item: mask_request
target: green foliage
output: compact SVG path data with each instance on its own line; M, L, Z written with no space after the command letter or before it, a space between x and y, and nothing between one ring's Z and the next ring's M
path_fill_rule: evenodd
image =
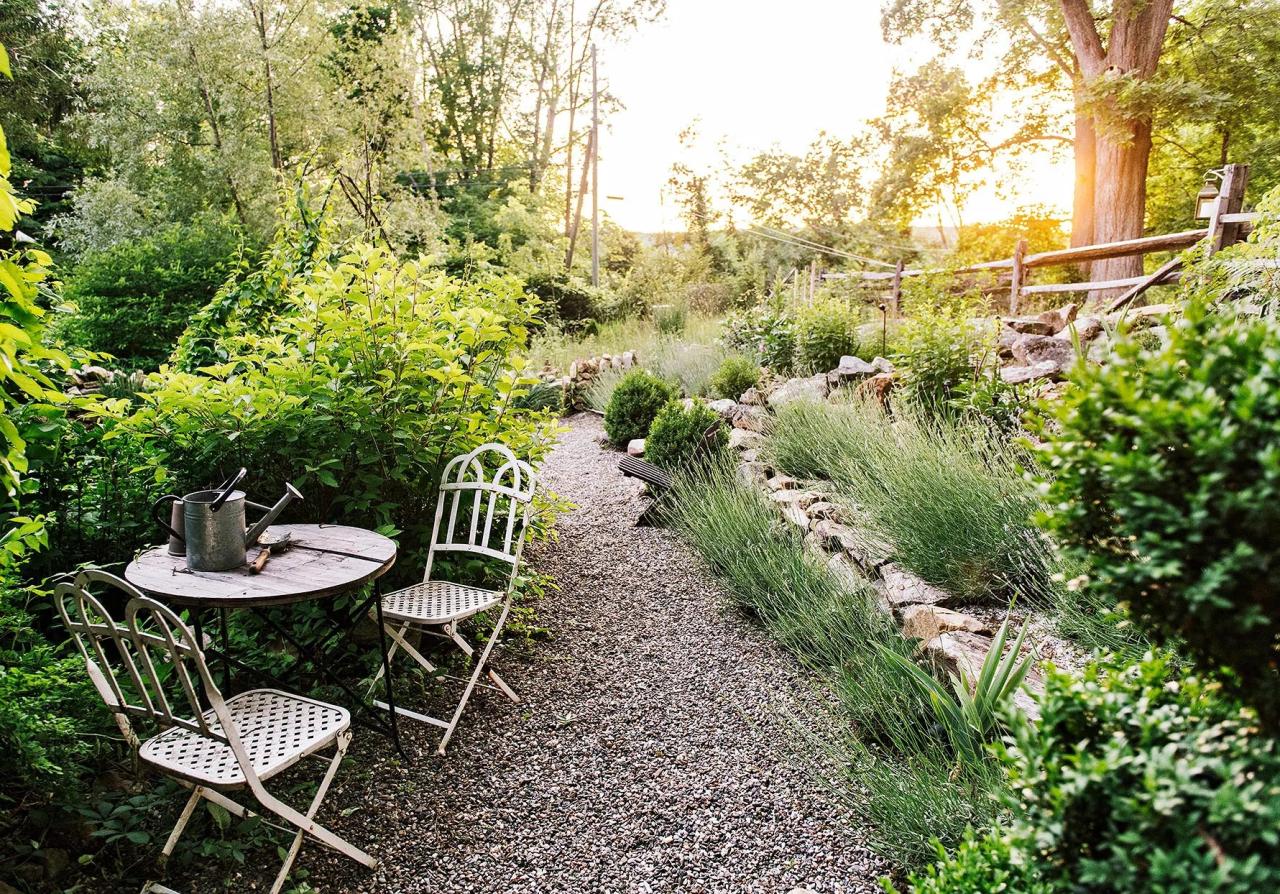
M991 434L987 426L971 417L934 419L909 404L897 409L892 422L874 401L855 399L840 403L795 402L779 409L768 447L772 461L782 470L795 476L831 480L840 499L856 507L908 568L964 601L1005 604L1016 595L1044 606L1056 600L1058 562L1033 520L1042 505L1032 485L1025 481L1021 469L1030 461L1021 449Z
M684 394L691 397L705 395L708 391L710 382L719 366L724 353L718 346L695 343L691 341L663 337L654 348L642 356L643 366Z
M728 349L757 359L758 363L781 375L785 375L792 371L796 358L796 332L794 323L786 313L762 306L729 316L724 323L723 342Z
M1005 654L1009 621L1007 617L997 632L976 679L970 679L967 673L950 676L950 691L929 672L898 652L882 648L885 659L900 666L906 679L927 699L954 750L971 764L984 760L986 749L1008 730L1007 717L1014 716L1013 698L1021 687L1031 667L1034 655L1020 656L1027 628L1025 623Z
M1011 783L1010 822L999 843L984 844L989 861L964 852L931 873L925 892L984 891L1021 865L1033 890L1181 894L1228 891L1237 894L1275 889L1280 882L1280 755L1276 739L1258 735L1255 716L1222 696L1217 687L1175 672L1169 658L1149 656L1137 665L1094 664L1081 677L1055 673L1047 680L1040 723L1023 726L1003 756Z
M536 380L524 375L521 355L535 305L512 278L463 283L394 259L385 249L357 245L335 262L320 262L309 274L289 279L269 335L249 333L219 340L215 350L229 359L199 372L158 377L136 410L125 401L106 402L115 426L108 437L142 446L150 472L159 486L179 493L224 477L242 465L251 469L254 492L275 494L290 480L307 496L297 511L311 518L402 532L415 550L427 541L434 510L435 487L443 462L482 443L497 440L535 462L547 448L546 414L514 406Z
M910 891L914 894L1021 894L1052 894L1052 888L1036 878L1033 869L1015 860L1009 841L996 832L980 836L970 828L951 854L939 844L937 850L939 862L910 877ZM898 888L886 883L886 891L897 892Z
M235 228L222 221L205 217L185 224L172 224L139 239L122 242L82 258L67 281L64 295L78 310L61 328L62 335L71 343L93 350L113 354L124 367L154 369L166 360L193 314L209 302L233 270L241 239Z
M630 440L645 438L656 416L665 405L679 396L677 389L645 370L634 370L624 375L614 389L610 397L604 420L605 431L614 445L625 447Z
M700 458L710 460L728 447L728 434L722 421L717 414L701 402L695 401L688 408L680 401L671 401L661 409L655 418L646 437L645 458L659 467L674 471L683 467L693 458L695 451L701 448Z
M525 394L517 396L511 403L514 408L522 410L549 411L559 416L564 410L564 389L558 381L539 382L531 386Z
M295 191L292 202L282 202L280 208L282 220L273 241L252 270L242 263L241 268L191 320L173 352L173 364L182 371L192 372L204 366L226 361L228 357L224 344L234 335L267 332L271 320L289 308L292 293L329 251L328 234L331 224L326 215L327 197L318 210L312 208L305 188L300 185Z
M853 310L843 302L829 299L801 308L795 315L795 334L796 346L795 367L798 372L808 374L827 372L837 367L843 355L857 355L861 348L858 333L859 319Z
M715 398L738 400L748 390L756 386L760 380L760 367L748 357L734 354L725 358L710 381L708 388L710 395Z
M542 315L549 325L556 325L567 331L579 330L600 318L598 307L599 296L588 287L571 280L562 274L537 273L526 277L526 288L538 298L543 309Z
M979 346L979 339L970 322L972 308L965 302L941 302L937 304L918 306L917 299L908 303L912 308L912 316L901 324L896 333L893 361L900 374L897 392L933 415L946 415L952 411L953 402L976 379L975 355Z
M1280 552L1280 324L1271 319L1239 320L1215 314L1195 301L1172 329L1168 346L1151 353L1132 341L1119 341L1107 366L1076 371L1077 385L1058 406L1045 450L1049 528L1089 570L1089 588L1126 604L1135 621L1159 642L1175 642L1208 673L1216 674L1245 701L1255 704L1269 727L1280 725L1280 590L1273 579Z
M679 305L656 305L653 309L654 322L658 332L663 335L670 336L677 336L683 332L686 324L687 314L686 309Z

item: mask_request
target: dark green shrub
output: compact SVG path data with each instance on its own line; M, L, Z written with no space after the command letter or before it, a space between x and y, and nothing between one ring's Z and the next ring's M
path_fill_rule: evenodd
M795 318L796 348L795 368L798 372L811 374L825 372L835 368L843 355L857 355L860 345L857 330L859 320L847 305L836 300L825 300L801 309Z
M1135 621L1158 641L1175 642L1207 672L1216 674L1241 698L1257 707L1271 729L1280 725L1280 482L1280 324L1270 319L1247 321L1221 317L1193 302L1179 325L1172 327L1170 344L1152 354L1130 340L1118 342L1108 366L1077 369L1073 388L1056 409L1057 426L1043 452L1049 498L1048 527L1078 559L1090 565L1088 588L1127 604Z
M238 230L220 220L200 219L185 224L172 224L144 238L122 242L106 250L86 256L66 280L64 296L78 308L64 325L64 337L73 344L115 355L124 367L154 369L166 360L192 316L209 302L234 269L242 240Z
M1242 894L1280 889L1280 756L1276 740L1257 734L1255 715L1224 698L1217 687L1173 672L1169 659L1149 656L1136 666L1094 665L1080 678L1054 673L1048 678L1040 723L1025 726L1003 756L1011 784L1011 820L1002 845L984 844L989 861L963 851L919 883L926 892L989 891L1011 871L1009 862L1027 867L1029 887L1009 889L1132 894L1227 892ZM1002 859L1006 845L1013 859Z
M759 383L761 372L759 366L752 360L742 355L732 355L725 358L709 383L708 389L712 397L731 399L737 401L745 392Z
M559 382L539 382L529 388L527 392L514 399L512 403L514 408L527 410L550 410L558 415L564 413L564 389Z
M723 343L731 350L756 358L759 364L783 375L790 373L794 367L796 350L796 334L793 321L783 312L762 306L730 316L724 322Z
M663 468L674 471L688 462L702 443L708 430L715 428L701 455L709 459L728 447L728 434L719 416L707 406L697 401L687 408L681 401L670 401L655 417L646 439L645 452L646 459Z
M625 447L629 441L645 437L658 413L666 404L679 396L677 388L643 370L634 370L625 375L614 389L605 413L604 425L607 435L615 446Z
M537 273L526 277L526 289L538 297L542 306L541 316L549 324L557 325L569 331L582 331L588 323L594 323L602 317L598 308L599 297L591 288L571 280L562 273L551 274Z

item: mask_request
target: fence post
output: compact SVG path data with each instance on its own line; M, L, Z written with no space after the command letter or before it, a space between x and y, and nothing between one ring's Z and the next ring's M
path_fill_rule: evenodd
M1021 289L1023 285L1024 273L1024 268L1023 264L1028 245L1026 238L1020 238L1016 245L1012 261L1011 281L1009 305L1009 311L1011 315L1017 315Z
M1213 254L1232 244L1239 241L1243 228L1240 223L1224 223L1221 219L1223 215L1239 213L1243 210L1245 191L1249 175L1249 164L1229 164L1224 167L1220 194L1209 223L1209 253Z
M898 320L900 312L900 302L903 274L905 267L905 262L901 260L897 262L892 282L892 288L890 302L890 307L894 318Z

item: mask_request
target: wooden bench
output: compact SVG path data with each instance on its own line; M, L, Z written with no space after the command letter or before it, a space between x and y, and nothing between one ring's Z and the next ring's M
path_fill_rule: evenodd
M673 487L673 474L640 458L626 455L619 459L618 468L625 475L642 481L659 491L659 498ZM709 451L716 432L723 423L720 419L705 430L698 443L681 466L687 466L699 460ZM643 513L637 521L638 526L653 526L659 501L656 499Z

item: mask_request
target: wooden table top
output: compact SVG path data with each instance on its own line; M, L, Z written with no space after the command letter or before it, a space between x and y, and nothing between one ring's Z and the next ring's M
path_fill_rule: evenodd
M392 540L371 530L341 525L283 524L270 526L263 539L276 540L289 533L293 545L281 554L273 553L260 574L250 574L248 564L227 571L201 572L188 570L185 556L172 556L164 545L142 551L125 569L125 578L146 593L177 605L230 608L267 606L330 597L357 588L387 572L395 562L397 548ZM257 557L256 547L248 550L249 561Z

